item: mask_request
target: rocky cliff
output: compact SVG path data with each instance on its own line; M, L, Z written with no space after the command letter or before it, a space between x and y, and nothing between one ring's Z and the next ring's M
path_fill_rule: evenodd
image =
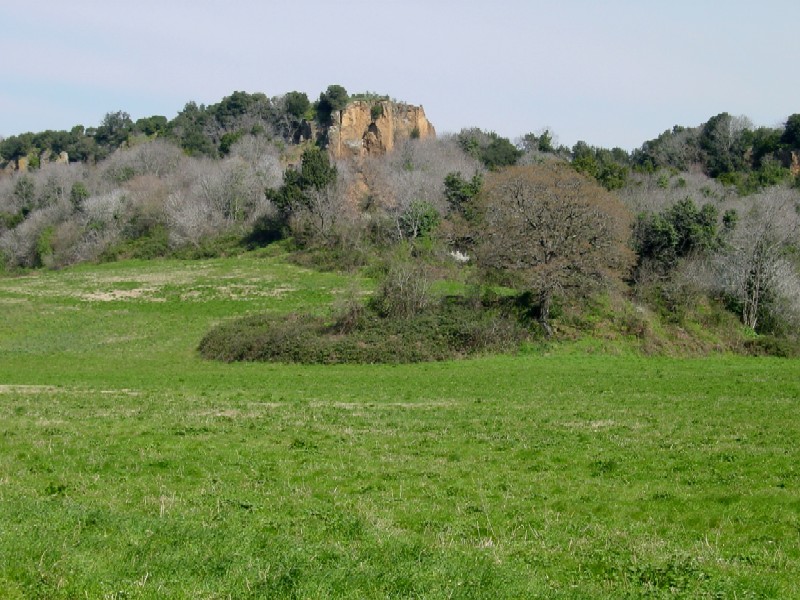
M415 137L423 138L435 135L434 127L426 117L423 107L383 100L369 101L357 100L351 102L342 110L332 115L333 123L327 130L328 148L333 158L361 157L369 155L378 155L390 152L399 141Z

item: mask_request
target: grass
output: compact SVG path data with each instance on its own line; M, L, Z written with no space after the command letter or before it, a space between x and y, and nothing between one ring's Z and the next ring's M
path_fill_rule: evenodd
M396 366L224 364L200 360L194 348L212 325L253 312L320 311L352 287L350 278L302 269L275 258L251 254L231 259L113 263L0 280L0 598L354 598L375 597L468 598L800 598L800 361L722 356L698 359L642 358L631 352L609 357L578 344L516 355L451 362Z

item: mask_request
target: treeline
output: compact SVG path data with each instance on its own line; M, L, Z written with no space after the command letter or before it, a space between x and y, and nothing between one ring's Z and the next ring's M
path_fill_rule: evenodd
M126 111L108 112L98 127L77 125L68 131L46 131L16 135L0 140L0 167L12 161L26 159L30 168L39 168L42 157L56 157L63 151L68 154L70 162L97 162L106 158L119 148L138 144L146 140L158 138L171 141L190 156L227 157L233 144L246 135L262 135L283 140L287 144L296 142L300 136L302 121L316 121L323 125L329 124L332 112L345 106L349 98L345 89L338 85L330 85L313 104L304 92L293 91L283 95L270 98L264 94L236 91L219 102L208 106L189 101L172 120L158 115L133 120Z
M653 140L648 141L632 155L632 163L641 170L653 171L663 168L685 171L697 168L724 184L735 186L740 193L751 193L768 186L789 182L796 184L800 179L800 114L791 115L782 128L756 127L745 117L734 117L727 113L720 113L698 127L690 128L677 126Z
M551 154L571 162L575 169L595 179L608 190L622 189L628 182L632 173L651 173L661 170L676 172L700 171L745 195L779 183L797 184L800 179L800 114L792 114L781 127L755 127L747 117L720 113L697 127L676 126L631 152L618 148L602 148L580 141L570 147L556 144L554 132L547 130L523 135L512 144L508 139L475 128L463 130L458 137L462 148L490 168L512 164L525 154ZM307 123L314 123L323 128L331 123L331 116L351 99L382 100L389 97L369 92L351 96L341 85L330 85L313 103L304 92L295 91L271 98L262 93L235 92L215 104L206 106L190 102L171 120L159 115L132 120L128 113L121 111L107 113L98 127L75 126L69 131L46 131L16 135L0 140L0 168L24 159L30 168L38 168L42 159L53 160L64 151L72 162L95 162L105 159L117 149L157 138L169 140L190 156L225 157L236 142L245 136L265 136L291 145L309 137Z
M654 173L661 171L663 177L681 172L701 172L725 185L733 187L740 194L750 194L771 186L781 184L800 185L800 114L792 114L781 128L755 127L748 118L722 113L695 127L676 126L630 153L620 148L609 149L591 146L581 140L570 148L553 145L553 134L546 130L539 134L527 134L519 141L523 149L555 154L571 161L576 169L598 180L606 189L613 190L624 188L632 174Z

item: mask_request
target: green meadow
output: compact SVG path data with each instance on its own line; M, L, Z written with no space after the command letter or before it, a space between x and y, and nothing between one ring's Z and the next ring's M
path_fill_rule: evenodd
M120 262L0 277L0 598L800 598L800 360L726 356L684 359L597 352L584 342L529 349L513 355L414 365L313 366L206 362L197 355L197 343L214 324L253 312L325 311L357 286L369 290L369 281L304 269L264 252L233 258L193 261Z

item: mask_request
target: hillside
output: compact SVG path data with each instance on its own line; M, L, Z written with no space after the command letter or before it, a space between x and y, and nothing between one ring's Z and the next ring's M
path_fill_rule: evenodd
M133 122L124 112L109 113L99 127L16 136L0 142L0 155L7 165L0 182L0 263L7 272L123 258L200 257L234 254L280 241L295 248L295 259L320 268L370 271L386 290L445 285L474 286L476 297L490 297L494 288L518 296L528 320L537 321L546 335L596 334L587 313L598 302L634 307L657 320L631 318L631 334L647 337L663 318L684 329L697 347L707 347L696 307L707 307L711 314L734 314L744 327L742 335L712 334L735 340L723 348L748 346L746 336L767 336L759 347L781 354L795 353L800 321L800 269L798 165L800 116L792 115L780 129L754 128L747 120L721 113L699 127L675 127L632 153L577 143L572 149L556 145L549 130L525 134L515 142L475 127L438 137L423 108L371 93L353 95L332 84L313 103L300 91L276 97L238 92L209 107L189 103L172 121L158 115ZM383 312L392 312L392 306L427 306L426 298L394 297L386 296ZM391 272L412 274L415 284L386 283Z

